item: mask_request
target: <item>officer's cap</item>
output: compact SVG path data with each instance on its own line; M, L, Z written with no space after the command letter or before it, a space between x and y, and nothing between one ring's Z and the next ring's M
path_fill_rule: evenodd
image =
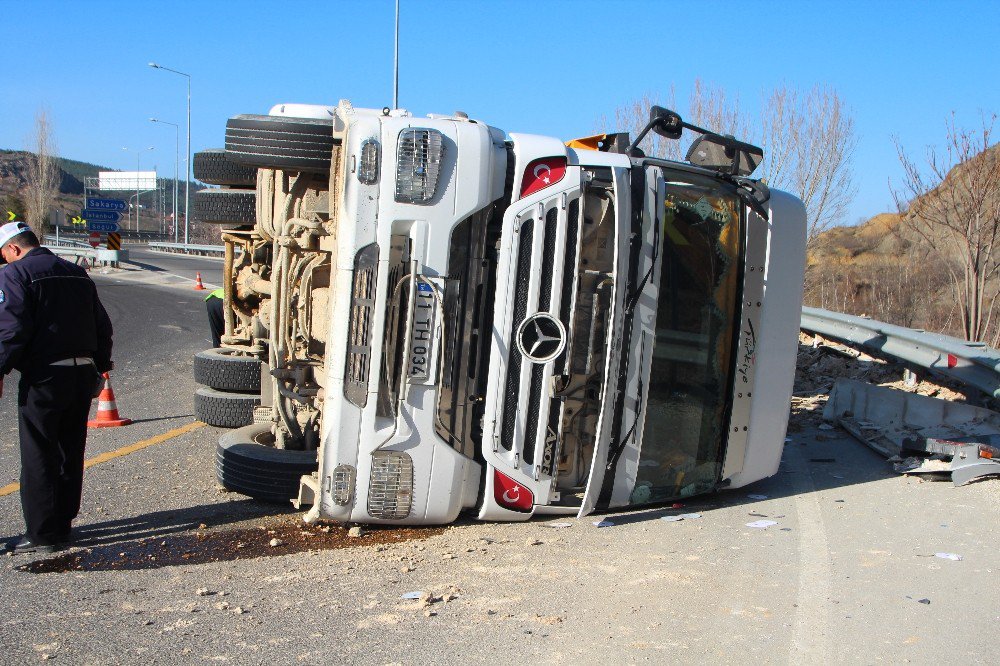
M31 230L27 224L21 221L16 221L3 224L0 228L0 247L4 246L13 238L21 234ZM0 263L6 263L1 258Z

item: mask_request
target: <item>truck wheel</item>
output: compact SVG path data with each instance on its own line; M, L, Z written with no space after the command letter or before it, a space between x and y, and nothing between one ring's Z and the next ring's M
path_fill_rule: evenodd
M195 418L209 425L228 428L238 428L252 423L254 408L260 404L260 394L237 393L221 391L206 387L200 387L195 391L194 402L194 408Z
M256 219L256 190L238 189L212 189L199 191L194 194L193 209L193 218L203 223L218 224L253 224Z
M226 154L228 159L245 164L265 168L322 173L330 171L333 147L339 144L339 139L333 139L332 119L294 118L288 117L244 114L235 116L227 121L226 134Z
M218 481L225 488L262 501L284 503L298 496L300 477L317 471L317 451L301 451L277 449L273 448L273 438L268 424L254 424L222 435L217 446L216 471Z
M210 149L195 153L193 159L193 174L196 179L206 184L236 187L256 187L256 167L236 162L227 157L224 149Z
M195 382L217 390L260 393L261 377L260 361L254 357L240 355L234 350L222 348L214 348L197 353L193 360L193 373Z

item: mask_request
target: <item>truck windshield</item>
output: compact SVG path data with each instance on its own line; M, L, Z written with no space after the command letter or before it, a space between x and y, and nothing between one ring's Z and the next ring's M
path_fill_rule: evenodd
M737 333L742 252L742 206L737 197L715 180L693 174L667 174L665 208L662 220L658 303L641 454L632 504L657 502L711 490L717 482L721 469L730 404L729 397L733 371L734 337Z

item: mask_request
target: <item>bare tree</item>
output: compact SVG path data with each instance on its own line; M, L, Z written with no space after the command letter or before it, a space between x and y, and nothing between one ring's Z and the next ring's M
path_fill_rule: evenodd
M27 170L27 182L24 189L27 222L41 239L47 227L49 211L53 207L58 191L60 177L57 165L57 150L50 119L46 110L42 109L36 114L34 132L30 141L35 154L28 157Z
M614 122L610 122L605 115L598 119L597 132L607 132L628 131L632 137L637 137L648 121L650 108L655 105L664 106L668 108L674 108L675 91L672 85L664 98L647 93L616 108ZM648 156L670 159L680 159L680 148L676 141L668 140L653 132L649 132L638 147Z
M997 276L1000 264L996 253L1000 229L1000 151L990 150L996 115L982 118L980 129L970 130L957 127L953 113L946 123L946 143L944 151L928 147L924 164L919 164L905 152L898 139L893 140L904 172L902 190L891 188L896 204L907 223L926 245L945 259L957 291L963 334L967 340L982 340L992 323L999 294L991 280ZM946 261L957 257L957 262Z
M820 233L833 226L843 219L856 192L853 180L852 159L857 143L853 119L836 91L830 88L817 86L804 95L783 85L766 94L761 118L759 139L766 155L761 175L773 186L791 191L803 201L807 215L807 235L810 246L815 243Z
M773 186L791 191L802 199L806 207L809 243L814 243L820 232L842 220L854 195L852 159L857 142L853 119L835 90L818 86L804 94L783 85L763 95L762 111L757 118L752 118L742 110L739 98L727 95L724 89L697 79L694 84L684 117L692 123L714 131L761 143L765 156L759 175ZM649 108L657 98L649 94L616 108L617 127L635 133L645 125ZM655 135L640 144L647 154L678 159L685 153L689 142L666 141Z
M750 135L751 130L747 115L741 111L739 97L729 97L722 87L704 82L700 78L695 80L689 99L686 119L693 124L718 133L732 135L738 138L744 138ZM687 137L682 147L685 155L691 139Z

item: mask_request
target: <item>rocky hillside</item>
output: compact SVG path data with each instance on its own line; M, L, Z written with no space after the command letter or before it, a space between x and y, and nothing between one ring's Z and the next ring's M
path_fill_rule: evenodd
M962 266L952 243L941 233L934 246L945 250L937 253L916 231L915 211L921 207L911 204L910 211L903 214L885 213L876 215L861 225L831 228L819 237L808 257L805 304L855 314L867 314L877 319L905 326L914 326L961 336L954 274L961 276ZM961 181L964 165L960 165L951 172L940 187L924 196L937 197ZM1000 160L1000 145L996 145L974 159ZM988 294L1000 293L1000 282L995 278L988 287Z
M59 196L56 203L57 207L69 214L76 214L80 209L84 192L84 182L87 177L96 177L100 171L113 171L110 168L81 161L59 158L58 163L60 174ZM8 195L19 195L27 182L27 172L28 160L32 158L32 153L22 151L0 150L0 206ZM173 179L158 179L168 191L173 191ZM192 184L192 191L199 189ZM179 204L183 212L183 200Z

